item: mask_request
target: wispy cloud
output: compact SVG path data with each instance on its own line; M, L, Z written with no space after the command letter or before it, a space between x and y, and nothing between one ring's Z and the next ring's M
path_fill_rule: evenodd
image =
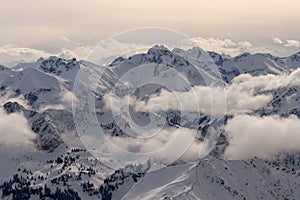
M300 42L296 40L287 40L287 43L283 45L285 46L288 47L300 47Z
M12 67L22 62L33 62L42 57L46 58L54 55L62 58L69 59L74 58L81 59L85 59L88 55L90 52L92 48L91 46L83 46L77 47L73 49L67 49L63 48L59 53L55 54L43 50L33 49L35 48L21 47L13 44L9 44L9 45L0 46L0 64L1 64L8 67Z
M274 37L273 40L274 43L277 44L283 44L283 42L280 38L276 37Z
M44 51L31 48L21 47L11 44L9 45L0 46L0 60L1 64L8 66L13 66L21 62L29 62L34 61L41 57L47 57L51 55L52 54L47 53Z
M130 43L131 44L121 43L111 39L103 41L99 43L95 43L95 46L89 45L82 45L69 39L67 36L61 36L60 40L66 42L64 43L69 47L63 48L57 53L53 53L48 50L41 50L33 48L19 46L12 44L0 46L0 64L10 67L14 66L21 62L33 62L42 57L48 57L54 55L64 58L69 59L74 57L80 60L88 60L97 63L101 62L108 63L112 61L115 57L130 51L131 53L144 51L155 44L143 44L145 45ZM272 38L273 44L261 46L256 45L249 41L234 41L228 38L223 39L210 37L209 38L199 37L192 37L187 43L183 42L181 48L185 48L185 46L191 47L191 45L198 46L207 51L214 51L218 53L235 56L245 52L256 53L270 53L279 56L287 56L294 53L291 47L300 47L300 42L296 40L287 40L286 43L278 37ZM103 59L103 55L106 55L106 60L108 61L99 60L99 56ZM280 48L277 46L280 45Z
M252 46L251 42L247 41L245 41L235 42L230 39L226 38L227 39L211 38L196 37L192 38L192 41L200 47L208 51L215 51L215 52L227 54L232 55L236 55L248 50L248 48L252 47Z
M252 42L248 41L233 41L232 39L226 38L225 39L215 38L193 37L192 40L197 45L205 50L210 51L214 51L218 53L225 54L233 56L235 56L245 52L254 53L269 53L273 54L277 56L287 56L295 52L290 51L290 47L297 47L299 45L296 40L289 40L286 44L279 38L278 37L272 38L273 42L267 45L261 45L253 44ZM280 44L280 47L278 47L278 44Z

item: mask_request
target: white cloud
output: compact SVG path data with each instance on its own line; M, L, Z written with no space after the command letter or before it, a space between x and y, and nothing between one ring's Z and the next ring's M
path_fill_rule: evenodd
M232 84L225 88L213 87L207 88L209 87L199 86L194 87L192 91L184 92L170 92L163 90L160 94L156 96L152 96L147 102L137 101L135 108L140 111L145 111L159 109L155 111L158 111L162 109L166 111L170 109L175 110L192 112L194 111L199 112L210 115L221 115L226 113L229 114L245 113L264 107L267 103L271 101L272 97L271 95L257 95L250 89L244 89L236 84Z
M77 55L72 51L68 49L64 49L64 47L62 50L57 56L61 58L67 59L78 58L78 55Z
M151 110L155 112L170 110L174 110L192 112L199 112L210 115L213 114L235 114L250 113L254 110L262 108L268 104L273 98L270 93L262 93L264 92L281 88L286 87L300 86L300 69L298 69L289 74L273 75L252 76L248 74L243 74L233 79L231 83L224 88L218 87L195 86L190 90L186 92L172 92L163 90L158 94L153 95L146 101L138 100L131 96L126 96L122 98L117 98L110 93L106 94L104 98L105 105L107 110L113 110L118 113L124 108L131 106L137 111L147 112Z
M2 109L0 109L0 144L4 146L12 151L21 151L25 149L28 150L33 150L34 148L33 140L36 138L36 134L32 132L26 118L24 117L22 113L18 113L6 114L6 112Z
M56 53L51 53L46 50L40 50L32 48L24 47L13 44L11 44L0 46L0 64L10 67L14 66L21 62L33 62L42 57L48 57L54 55L67 59L74 58L74 57L80 60L88 60L95 63L109 63L122 54L124 56L132 55L134 53L140 53L153 46L153 44L132 44L121 43L112 39L108 39L97 44L97 46L86 45L84 46L72 41L65 36L61 36L59 39L68 43L69 48L62 48L60 52ZM273 42L276 44L282 44L281 48L277 48L276 45L262 46L257 46L248 41L234 41L228 38L223 39L210 37L211 38L194 37L187 41L183 41L181 48L194 46L198 46L208 51L214 51L218 53L223 53L228 55L235 56L245 52L254 53L269 53L281 56L287 56L293 53L290 47L300 47L299 41L295 40L287 40L287 44L283 44L281 38L273 38ZM102 61L98 59L102 57Z
M151 44L144 43L146 44L137 43L121 42L115 39L111 38L104 40L99 43L93 48L91 50L86 59L87 60L96 64L100 65L105 65L110 63L116 59L117 57L122 56L124 57L129 56L138 52L144 52L156 44Z
M280 38L276 37L272 38L274 43L277 44L283 44L283 42Z
M215 52L227 54L232 55L237 55L246 51L249 51L249 48L253 46L252 45L251 43L247 41L235 42L230 39L226 39L212 38L195 37L191 39L194 42L202 48L208 51L215 51Z
M190 40L205 50L209 51L213 51L219 53L223 53L231 56L235 56L245 52L248 52L253 54L258 53L268 53L272 54L276 56L288 56L294 53L289 47L293 46L297 46L297 41L293 40L284 45L283 41L279 38L278 37L274 38L273 39L273 43L266 45L255 45L248 41L234 41L230 39L226 38L227 39L213 38L194 37ZM279 49L277 45L274 44L282 44Z
M227 48L236 47L237 44L231 40L229 39L224 39L224 40L216 38L209 38L207 39L199 37L197 37L192 39L196 40L194 41L202 45L209 47L209 46L216 47Z
M69 49L63 48L60 53L57 54L57 56L62 58L67 59L75 58L79 60L86 60L87 56L88 56L92 49L92 47L90 46L81 46L73 49Z
M300 42L296 40L287 40L287 43L283 46L290 47L300 47Z
M34 54L40 51L37 51L39 50L27 48L15 46L16 45L4 45L6 46L1 46L0 51L0 53L4 53L14 56L19 56L25 54Z
M66 59L76 58L80 60L86 58L90 52L92 48L91 46L83 46L77 47L73 49L68 49L62 48L61 52L54 54L46 51L34 49L35 48L20 47L16 45L12 44L1 46L0 47L0 64L1 64L8 67L12 67L22 62L33 62L37 60L42 57L47 58L47 57L55 55Z
M65 92L61 92L61 103L59 104L54 104L46 105L40 108L39 108L38 112L44 112L45 110L52 109L57 110L72 109L72 104L74 99L75 101L76 97L73 93L74 92L68 91L63 91ZM9 101L13 101L15 99L12 99Z
M245 159L257 156L263 158L270 158L279 153L292 152L300 152L300 131L300 121L297 117L293 116L286 118L281 118L278 116L258 117L248 115L255 110L264 107L274 98L266 91L287 87L300 86L300 68L290 74L274 75L264 75L254 77L248 74L243 74L232 80L232 83L225 87L226 99L224 99L223 92L223 88L197 86L186 92L170 92L163 89L160 94L152 95L146 102L138 100L131 96L126 96L123 98L117 99L110 93L104 96L105 108L109 110L113 109L117 113L122 112L122 109L131 106L137 111L150 112L148 111L159 113L160 111L175 110L193 112L198 111L197 106L201 112L210 115L211 113L212 105L218 106L222 106L226 105L227 113L234 116L225 126L225 130L229 144L226 150L224 158L229 159ZM187 161L196 159L203 143L194 141L190 147L181 158L181 160ZM133 140L128 141L119 145L128 148L140 148L145 146L146 149L158 147L166 144L161 142L161 138L153 143L142 144ZM214 107L220 115L224 111L224 107ZM171 137L172 133L165 129L165 137Z
M57 104L53 105L47 105L40 108L39 108L38 112L43 112L49 109L57 110L61 110L66 109L66 106L61 104Z
M237 43L239 47L245 48L249 48L253 46L250 42L246 41L242 41L244 42L239 42Z
M72 102L75 101L76 97L73 92L69 91L65 91L61 93L62 101L64 103L68 106L72 105Z
M16 45L11 44L9 45L0 46L0 60L1 64L11 67L21 62L31 62L36 60L41 57L46 57L50 56L50 54L45 52L45 51L34 49L32 48L20 47Z
M129 137L124 138L122 137L110 137L110 140L119 147L124 150L142 153L147 153L155 151L162 148L176 137L176 133L178 132L178 129L174 128L172 129L167 129L159 130L159 134L158 134L153 137L145 139ZM151 131L155 132L154 130Z
M225 130L229 144L230 145L226 148L224 158L229 159L244 159L253 158L254 156L262 158L270 158L280 153L293 153L300 152L300 121L296 116L291 116L288 118L281 118L277 116L273 116L261 117L245 115L239 115L228 121L228 123L225 128Z
M289 74L273 75L272 74L257 76L252 76L249 74L242 74L236 77L232 80L232 84L237 86L244 90L248 90L250 91L254 89L254 87L256 91L261 91L272 90L280 88L287 87L300 86L300 69L296 69L296 70Z
M182 161L188 161L197 160L199 157L199 152L202 146L202 142L196 142L194 135L197 130L180 127L178 128L170 128L159 130L152 129L151 132L158 132L154 136L146 139L142 138L126 137L112 137L108 136L110 141L118 147L126 151L130 152L147 154L148 156L164 163L170 161L175 161L179 159ZM152 135L151 133L148 134Z

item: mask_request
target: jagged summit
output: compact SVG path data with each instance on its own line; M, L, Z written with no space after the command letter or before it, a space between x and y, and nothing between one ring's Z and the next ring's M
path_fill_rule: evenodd
M169 53L171 52L168 48L163 45L159 44L157 44L155 45L148 50L147 53L149 54L157 52L161 52L163 54Z

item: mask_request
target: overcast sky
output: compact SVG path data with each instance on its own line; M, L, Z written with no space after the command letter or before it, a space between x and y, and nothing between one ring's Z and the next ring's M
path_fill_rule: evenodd
M262 49L280 55L286 55L298 51L300 38L300 2L296 0L242 0L171 0L105 0L0 0L0 54L11 48L27 48L51 54L57 54L64 48L72 51L76 48L92 45L110 36L119 32L134 28L149 27L163 27L173 29L184 33L192 37L196 37L201 40L200 45L210 45L214 39L214 44L228 39L237 44L241 42L249 42L253 50ZM203 47L209 49L214 47Z

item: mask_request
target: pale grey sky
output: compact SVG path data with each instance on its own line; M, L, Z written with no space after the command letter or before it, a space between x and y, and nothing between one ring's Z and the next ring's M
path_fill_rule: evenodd
M20 48L24 47L37 50L42 50L48 53L53 54L60 52L62 48L71 50L83 46L92 45L110 36L119 32L134 28L149 27L163 27L173 29L184 33L192 37L197 37L203 40L213 39L222 41L229 39L236 43L248 41L253 47L276 48L285 48L285 54L295 52L299 49L300 33L300 2L296 0L226 0L140 0L17 0L0 0L0 53L9 47ZM280 39L281 43L272 38Z

